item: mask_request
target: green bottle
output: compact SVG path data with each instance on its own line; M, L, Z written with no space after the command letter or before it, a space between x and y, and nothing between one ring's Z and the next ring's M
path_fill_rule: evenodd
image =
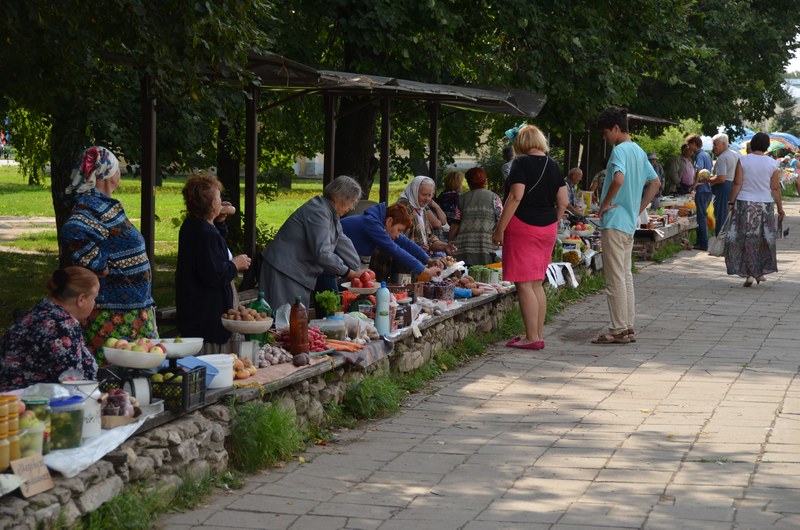
M267 317L272 317L272 312L271 307L265 299L265 292L259 292L257 299L250 303L248 307L255 310L260 313L265 313ZM264 345L266 342L266 333L249 335L247 339L258 341L260 345Z

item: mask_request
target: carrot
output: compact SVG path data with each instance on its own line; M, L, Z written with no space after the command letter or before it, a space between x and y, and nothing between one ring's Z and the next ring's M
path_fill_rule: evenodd
M341 351L355 352L363 348L363 345L360 344L332 339L327 339L326 341L329 346L330 347L336 350Z

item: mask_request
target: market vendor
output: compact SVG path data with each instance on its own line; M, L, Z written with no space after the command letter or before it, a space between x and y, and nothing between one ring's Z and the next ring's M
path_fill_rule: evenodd
M76 370L84 380L95 380L98 367L94 356L85 345L81 324L92 312L100 287L97 275L85 267L72 266L54 271L47 283L48 294L7 330L0 345L0 392L24 388L37 383L58 383L60 375L69 370Z
M361 187L354 179L346 176L339 176L325 187L322 195L315 197L298 208L281 227L274 239L262 252L263 261L259 276L260 290L265 292L266 300L274 310L287 303L292 303L296 296L300 296L307 308L319 276L325 274L352 280L360 275L360 258L351 241L343 232L340 218L354 208L361 195Z
M412 224L412 220L406 208L398 203L388 207L385 203L380 203L367 209L362 215L352 216L342 220L342 227L345 233L352 241L357 252L362 258L369 257L379 251L391 259L379 260L382 271L370 266L379 280L387 279L394 272L419 274L423 273L431 277L438 275L442 269L437 266L428 266L433 262L427 252L401 233Z

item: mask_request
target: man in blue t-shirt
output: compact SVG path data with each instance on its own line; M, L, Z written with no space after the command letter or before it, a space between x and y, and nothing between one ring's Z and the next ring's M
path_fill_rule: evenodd
M711 186L707 181L700 181L698 178L699 171L706 168L710 173L713 168L711 156L702 148L703 144L702 140L698 134L693 134L686 137L686 142L695 157L695 179L693 187L695 194L695 201L697 212L697 234L696 243L694 249L706 251L708 248L708 237L707 210L712 200L713 196Z
M627 108L609 107L598 118L597 125L605 141L614 146L607 165L606 175L600 199L601 233L610 320L609 331L595 337L592 342L598 344L624 344L634 341L635 300L631 261L634 235L638 224L639 215L660 189L660 182L644 151L632 141L628 131L628 119Z

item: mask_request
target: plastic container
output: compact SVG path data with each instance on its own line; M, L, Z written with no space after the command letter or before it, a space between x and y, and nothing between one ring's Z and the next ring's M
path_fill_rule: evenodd
M266 317L272 317L272 310L265 298L265 292L258 292L258 298L251 303L248 307L254 309L260 313L265 313ZM260 345L266 344L266 332L262 333L256 334L251 334L247 337L250 340L258 341Z
M307 353L309 350L308 333L308 313L306 308L302 302L302 298L296 295L295 301L291 308L289 323L289 351L292 355L296 355L300 353Z
M184 366L165 368L159 370L161 377L155 380L151 376L152 397L163 400L163 407L168 410L189 411L202 407L205 403L206 379L206 363L197 363L196 367L191 369Z
M68 388L73 395L84 397L83 410L83 425L82 438L89 438L100 435L102 430L101 421L101 406L99 401L102 394L99 389L99 384L97 381L85 380L80 381L65 381L61 384Z
M51 449L55 450L79 447L81 443L83 428L84 397L75 395L65 398L58 398L50 400L51 416Z
M204 366L206 370L205 385L209 389L216 375L220 372L217 368L204 360L196 357L186 357L177 360L177 365L187 368L191 370L199 366ZM161 365L162 370L170 368L170 363L167 361Z
M326 317L325 319L312 321L311 325L315 325L327 338L337 340L343 340L346 336L343 314L338 312L337 314Z
M38 422L20 432L20 452L21 458L38 455L42 455L43 445L44 423Z
M390 301L391 295L386 286L386 281L381 282L381 286L376 293L376 303L375 326L379 335L384 336L388 336L391 330L390 311Z
M211 366L217 372L210 382L207 382L206 386L211 389L222 388L230 388L233 384L233 369L234 359L232 355L226 354L214 354L212 355L206 355L198 357L199 360Z
M48 454L50 450L51 432L51 410L48 397L24 397L22 400L26 407L26 412L31 411L35 419L43 423L44 427L42 433L43 440L42 447L42 454ZM27 428L21 417L19 426L23 429Z

